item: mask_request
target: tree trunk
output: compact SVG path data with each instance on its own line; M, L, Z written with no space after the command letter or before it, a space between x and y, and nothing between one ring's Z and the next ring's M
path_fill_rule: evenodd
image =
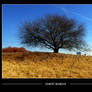
M54 49L54 53L58 53L59 49Z

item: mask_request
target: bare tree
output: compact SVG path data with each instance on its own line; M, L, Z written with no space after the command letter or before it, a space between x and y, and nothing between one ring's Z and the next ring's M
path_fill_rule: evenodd
M19 36L22 44L24 44L28 46L41 46L45 47L49 49L51 49L56 53L58 53L59 49L63 49L72 50L82 49L85 45L84 37L85 35L85 30L83 25L79 23L78 23L73 19L68 18L67 16L63 16L56 14L52 15L47 15L42 18L40 18L31 22L26 22L23 24L21 26L19 30Z

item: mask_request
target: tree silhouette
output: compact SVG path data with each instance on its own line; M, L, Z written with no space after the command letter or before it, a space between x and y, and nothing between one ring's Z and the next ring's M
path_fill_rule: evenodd
M73 19L68 18L67 16L63 16L56 14L52 15L47 15L42 18L40 18L31 22L26 22L20 26L19 33L19 37L21 41L21 43L26 45L29 46L38 46L45 47L49 49L51 49L56 53L58 53L59 49L75 50L79 49L83 49L84 45L85 47L85 42L83 38L85 35L85 30L83 25L79 23L78 23Z

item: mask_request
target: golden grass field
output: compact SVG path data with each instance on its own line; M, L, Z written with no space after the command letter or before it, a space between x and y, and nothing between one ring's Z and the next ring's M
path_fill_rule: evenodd
M6 52L2 53L2 78L92 78L92 56L74 55L65 54L55 53L50 53L34 52L24 52L26 53L22 52L10 53L4 53Z

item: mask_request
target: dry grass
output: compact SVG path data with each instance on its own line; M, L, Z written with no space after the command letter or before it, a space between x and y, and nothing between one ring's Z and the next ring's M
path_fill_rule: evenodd
M54 53L49 53L33 52L17 52L15 53L3 53L2 60L2 78L92 78L92 56L86 56L70 55L66 54L68 55L57 53L58 54Z

